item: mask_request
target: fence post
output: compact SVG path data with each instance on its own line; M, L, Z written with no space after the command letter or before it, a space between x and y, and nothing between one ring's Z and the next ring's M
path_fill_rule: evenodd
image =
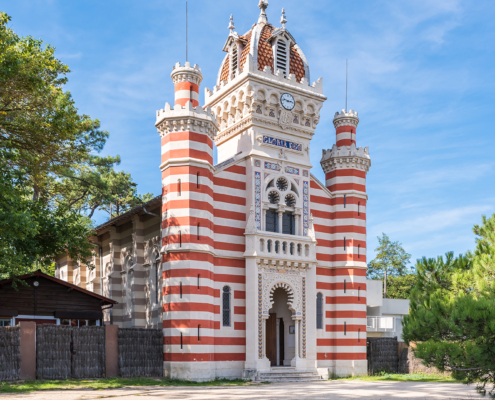
M105 325L105 339L106 373L105 377L117 377L119 372L118 369L118 325Z
M21 364L20 379L29 379L36 380L36 323L31 321L20 321L20 344Z

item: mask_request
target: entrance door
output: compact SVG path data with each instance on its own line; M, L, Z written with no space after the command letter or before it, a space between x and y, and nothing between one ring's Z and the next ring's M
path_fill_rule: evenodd
M276 320L276 313L270 313L267 321L266 322L266 355L270 362L271 366L275 366L277 363L277 355Z

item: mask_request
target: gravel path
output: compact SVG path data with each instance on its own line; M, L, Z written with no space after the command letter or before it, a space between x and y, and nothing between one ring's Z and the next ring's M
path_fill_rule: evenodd
M260 385L213 387L135 387L123 389L44 391L21 394L0 394L0 399L35 399L58 400L86 400L111 398L117 400L136 399L136 397L144 397L148 399L185 400L205 400L212 399L219 400L244 399L255 400L278 399L333 399L338 400L359 398L380 400L391 399L442 399L459 400L484 398L477 394L474 387L456 383L393 382L389 381L374 382L352 381L328 381L324 382L276 383Z

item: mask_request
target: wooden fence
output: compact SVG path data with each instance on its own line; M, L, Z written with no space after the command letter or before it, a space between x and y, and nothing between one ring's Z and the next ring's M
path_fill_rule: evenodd
M0 382L22 379L36 379L101 378L107 376L107 367L110 375L126 377L163 377L163 338L161 329L114 329L108 330L104 327L90 326L81 328L57 325L38 325L30 322L26 324L32 324L30 339L21 339L23 326L19 327L0 327ZM22 371L23 360L25 361L24 366L32 365L32 372L27 375ZM112 359L115 366L112 372ZM116 343L113 349L111 343ZM28 347L31 342L33 347ZM117 373L117 362L119 369Z

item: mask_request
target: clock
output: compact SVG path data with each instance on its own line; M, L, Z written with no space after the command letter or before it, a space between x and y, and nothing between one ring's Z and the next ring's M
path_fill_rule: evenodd
M291 110L293 109L295 105L295 101L292 95L288 93L283 93L280 99L282 105L285 109L290 111Z

